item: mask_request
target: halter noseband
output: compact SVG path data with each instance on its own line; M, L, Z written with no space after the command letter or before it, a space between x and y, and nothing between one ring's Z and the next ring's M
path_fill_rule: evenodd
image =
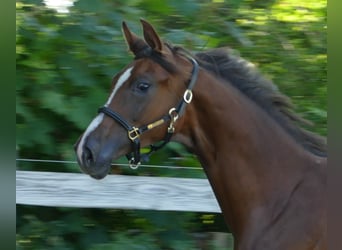
M147 161L149 156L154 152L160 149L166 145L170 140L175 130L174 124L183 113L185 108L192 100L193 95L192 90L197 80L199 68L197 61L193 58L189 56L189 60L192 62L193 66L188 86L184 93L183 97L178 106L170 109L168 113L156 121L144 126L138 127L133 126L124 119L121 115L105 106L99 108L98 112L103 113L115 120L118 123L127 130L128 137L131 141L132 147L133 148L132 152L126 155L129 161L130 167L134 169L138 168L141 163L141 158L143 161ZM166 134L162 142L158 145L150 145L150 151L147 153L141 155L140 150L140 135L145 132L163 124L170 121Z

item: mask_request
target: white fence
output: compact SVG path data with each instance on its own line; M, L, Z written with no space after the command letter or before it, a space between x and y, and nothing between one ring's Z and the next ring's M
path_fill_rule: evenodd
M185 211L221 213L221 212L210 185L207 179L174 178L110 175L101 180L95 180L84 174L70 173L40 172L28 171L16 171L16 204L62 207L99 208L132 209L163 210L172 211Z

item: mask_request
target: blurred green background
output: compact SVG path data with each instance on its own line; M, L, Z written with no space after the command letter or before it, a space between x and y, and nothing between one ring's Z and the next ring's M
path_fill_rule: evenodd
M135 33L141 34L139 17L150 21L164 39L194 52L222 46L229 46L242 56L257 65L267 78L272 79L282 92L291 97L299 113L315 124L310 130L325 136L327 132L327 108L326 1L297 0L213 0L209 1L181 0L158 1L154 0L78 0L66 11L57 11L47 7L42 0L16 1L16 67L17 71L16 96L16 110L17 158L47 159L75 161L73 145L95 115L97 108L104 103L108 96L111 79L116 73L132 60L121 32L121 23L124 19ZM17 205L17 249L212 249L232 249L232 241L230 237L222 244L212 232L228 232L221 215L217 214L100 209L51 208ZM178 144L172 143L152 157L148 164L186 166L194 169L141 168L135 172L121 166L113 166L113 173L119 174L205 178L203 171L196 169L200 166L197 159ZM23 170L81 172L76 164L37 163L17 161L17 169ZM120 159L117 163L124 163L126 159Z

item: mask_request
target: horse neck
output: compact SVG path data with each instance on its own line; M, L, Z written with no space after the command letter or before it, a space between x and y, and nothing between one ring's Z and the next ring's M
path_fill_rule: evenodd
M299 180L300 172L304 170L302 164L307 156L306 152L289 136L285 133L279 125L254 103L233 87L224 84L202 69L197 84L194 90L193 104L188 106L182 122L182 128L176 139L190 148L199 158L210 182L229 226L234 233L242 230L243 225L249 223L251 217L256 217L265 212L265 200L270 207L282 202L275 198L280 196L283 200L291 191Z

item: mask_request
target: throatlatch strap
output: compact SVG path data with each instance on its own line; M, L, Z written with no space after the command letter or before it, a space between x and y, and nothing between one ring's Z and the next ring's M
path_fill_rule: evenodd
M186 95L189 94L191 95L190 100L191 103L192 95L192 90L194 86L197 81L199 69L199 66L196 60L192 58L189 58L193 65L193 70L192 68L191 76L187 89L184 94L182 101L179 104L176 110L180 117L183 114L186 106L189 102L186 101Z

